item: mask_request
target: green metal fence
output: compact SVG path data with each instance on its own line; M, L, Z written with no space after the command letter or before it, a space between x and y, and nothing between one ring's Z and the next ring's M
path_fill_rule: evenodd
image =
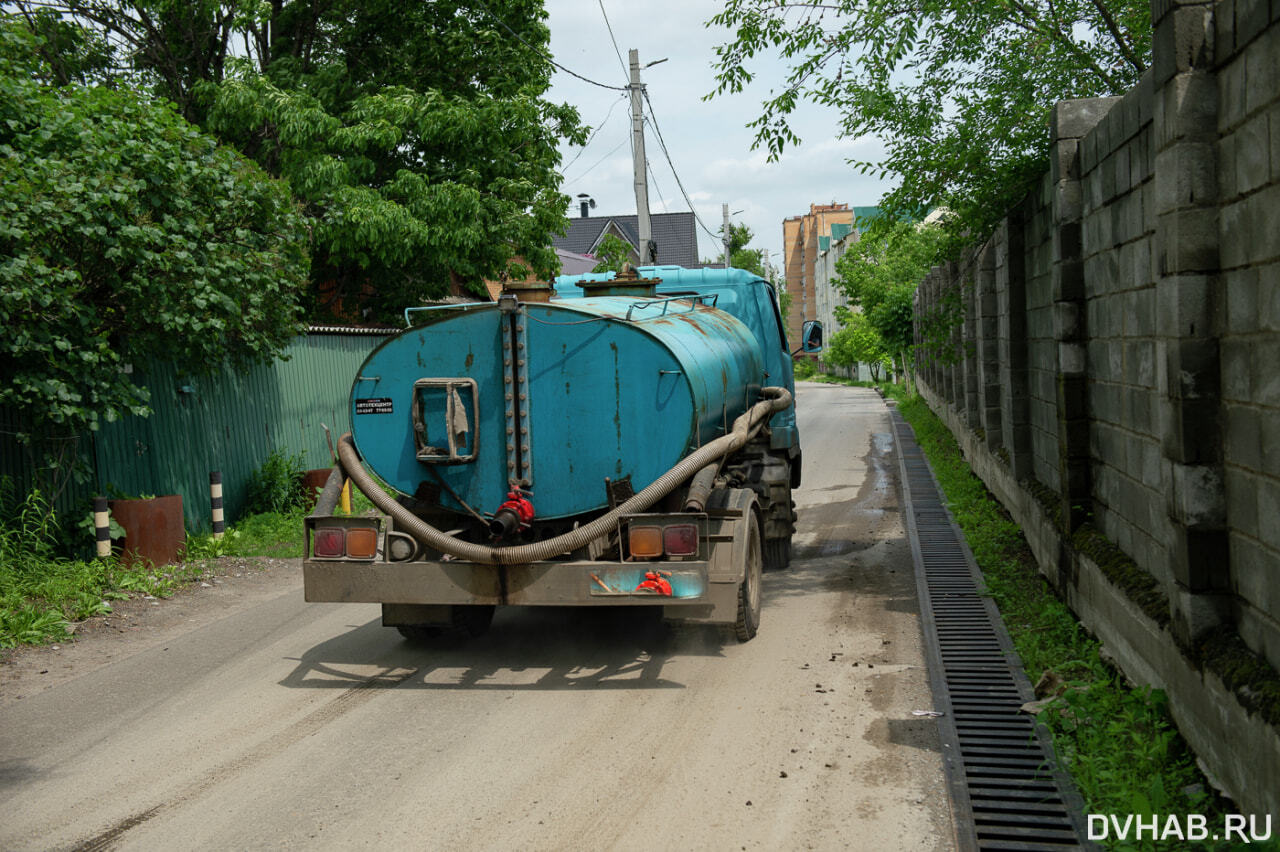
M281 359L241 374L226 369L207 377L184 377L163 363L151 365L136 378L151 390L153 414L147 418L131 417L105 426L80 441L80 453L93 472L89 481L72 485L56 504L62 517L73 519L86 512L93 493L113 493L133 496L182 494L188 530L207 530L210 526L209 472L219 469L223 474L225 516L233 522L244 504L249 477L273 449L302 454L306 468L330 467L331 461L321 424L328 425L336 438L349 429L348 399L351 383L365 357L385 336L376 334L312 333L291 343ZM33 471L14 439L0 428L0 471L15 477L20 487L30 484ZM0 417L0 425L17 422L10 412L9 418Z

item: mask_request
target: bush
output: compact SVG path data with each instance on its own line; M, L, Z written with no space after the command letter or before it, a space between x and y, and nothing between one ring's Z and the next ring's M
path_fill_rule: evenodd
M244 509L244 514L283 513L306 505L307 497L303 484L304 467L301 454L288 455L281 450L275 449L251 477Z

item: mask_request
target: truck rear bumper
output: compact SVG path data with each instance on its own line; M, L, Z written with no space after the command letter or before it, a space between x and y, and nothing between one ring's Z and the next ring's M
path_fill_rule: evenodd
M461 561L439 562L366 562L310 560L304 561L304 585L306 601L423 604L559 606L653 605L691 609L678 615L692 618L722 616L721 607L731 607L730 622L736 615L737 582L718 582L709 575L709 562L542 562L513 566L492 566ZM635 590L648 571L658 571L672 586L672 596Z

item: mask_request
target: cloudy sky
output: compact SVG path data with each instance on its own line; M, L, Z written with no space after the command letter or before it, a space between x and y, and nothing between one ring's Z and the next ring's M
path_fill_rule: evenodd
M717 235L722 221L722 203L729 203L733 221L747 224L754 231L753 247L781 252L783 218L806 212L810 203L875 204L886 187L880 180L859 174L845 162L852 157L873 159L879 146L872 140L837 139L838 117L827 110L805 107L795 127L803 142L774 163L767 162L767 153L752 149L753 132L745 126L759 113L759 104L782 79L783 66L767 59L755 67L757 82L743 94L701 100L713 87L714 46L727 40L728 32L704 25L720 8L719 0L601 0L579 0L546 0L553 56L559 64L583 76L613 86L626 86L628 49L637 48L641 65L663 58L668 60L642 71L655 119L669 150L672 163L701 221ZM563 191L572 197L586 191L598 202L592 215L635 214L627 93L596 87L557 70L548 98L577 106L586 125L599 129L586 148L564 146ZM650 168L649 195L651 214L690 210L653 132L646 128L646 153ZM699 227L700 255L711 259L721 252L717 239ZM618 46L616 53L606 23L606 13Z

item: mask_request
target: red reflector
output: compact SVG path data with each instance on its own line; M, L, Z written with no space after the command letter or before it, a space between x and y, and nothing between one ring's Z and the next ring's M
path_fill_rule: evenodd
M631 526L629 530L629 548L632 556L638 558L651 558L663 556L661 528L654 526Z
M687 556L696 555L698 548L698 536L697 527L692 524L677 524L666 526L663 531L663 545L667 556Z
M373 528L352 528L347 531L346 552L349 557L365 559L373 558L376 554L377 548L377 530Z
M323 558L336 558L344 555L345 547L344 529L337 527L317 527L314 532L314 555Z

